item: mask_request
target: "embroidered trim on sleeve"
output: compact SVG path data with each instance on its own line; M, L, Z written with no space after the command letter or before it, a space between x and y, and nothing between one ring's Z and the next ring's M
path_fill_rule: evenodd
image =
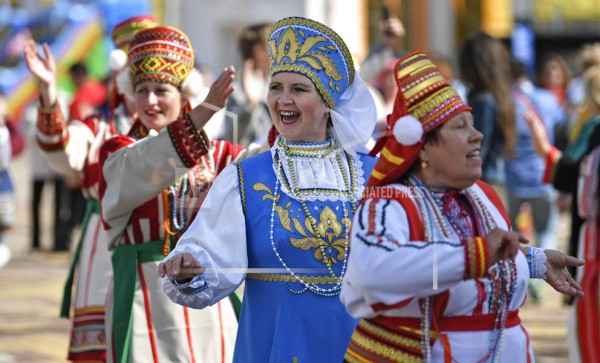
M525 253L528 264L530 274L530 278L546 279L546 275L547 269L546 265L547 257L542 248L528 246L523 248Z
M170 124L167 129L174 146L180 158L186 167L190 168L194 166L198 163L202 156L208 153L210 142L207 135L203 130L199 131L196 129L188 113L184 118Z
M483 277L487 274L487 270L489 266L488 247L486 239L482 237L476 237L467 239L461 241L464 247L465 255L465 273L463 277L465 279L474 279Z
M48 108L38 105L38 112L37 131L36 135L37 141L42 150L49 151L63 149L67 144L69 137L65 119L60 108L56 102L53 106Z

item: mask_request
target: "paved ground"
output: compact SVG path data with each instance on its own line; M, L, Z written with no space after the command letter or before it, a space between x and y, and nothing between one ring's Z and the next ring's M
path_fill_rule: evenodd
M13 253L13 257L9 264L0 269L0 363L48 363L65 361L68 341L69 321L58 318L59 306L64 282L70 261L70 252L59 253L45 252L51 248L49 237L42 241L44 251L32 253L29 250L29 226L28 222L29 184L28 155L23 155L13 163L12 168L15 184L18 188L19 214L17 225L7 233L6 240ZM568 362L566 338L567 309L561 304L560 297L548 290L547 297L541 305L527 303L521 310L521 315L531 334L537 362L548 363ZM567 221L563 220L560 237L564 242L564 232ZM50 190L45 200L50 200ZM48 214L43 220L49 221Z

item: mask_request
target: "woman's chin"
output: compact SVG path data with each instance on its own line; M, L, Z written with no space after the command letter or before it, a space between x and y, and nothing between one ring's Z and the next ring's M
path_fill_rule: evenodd
M158 132L160 132L163 128L169 124L169 122L164 121L163 118L151 118L153 119L142 118L141 121L144 126L149 130L154 130Z

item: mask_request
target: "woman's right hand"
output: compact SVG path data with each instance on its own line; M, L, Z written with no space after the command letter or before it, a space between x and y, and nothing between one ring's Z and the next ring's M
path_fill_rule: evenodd
M42 99L42 106L47 107L51 107L56 101L56 66L55 61L51 53L49 46L45 43L41 46L44 52L45 58L39 55L36 42L31 38L24 46L24 56L27 66L31 73L40 83L40 91Z
M532 146L534 150L541 158L545 160L548 154L553 147L549 141L546 128L542 121L535 112L529 111L524 114L524 119L529 127L532 139Z
M514 258L518 252L520 247L520 243L527 243L530 241L517 232L504 230L496 228L491 231L486 237L488 244L489 257L490 261L490 266L502 260Z
M167 276L170 280L182 281L189 280L204 273L205 269L190 253L181 253L174 256L165 262L161 262L158 266L158 273L160 277Z
M219 109L224 108L228 98L234 90L232 85L234 78L235 74L235 70L233 66L228 66L230 67L225 68L219 76L213 83L210 88L209 92L204 102L210 104L210 105Z

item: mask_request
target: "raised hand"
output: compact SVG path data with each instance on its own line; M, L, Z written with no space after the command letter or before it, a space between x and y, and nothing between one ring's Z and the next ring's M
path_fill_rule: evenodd
M172 280L181 281L186 281L204 273L205 268L199 264L195 258L191 254L185 253L174 255L171 259L160 263L158 266L158 273L160 277L166 276Z
M233 66L229 66L223 70L217 79L211 86L208 94L204 102L193 109L188 114L197 130L201 130L215 113L224 107L228 98L234 90L232 85L235 70Z
M545 159L550 151L552 147L549 141L546 128L541 119L533 112L528 112L524 114L524 118L530 130L532 138L532 146L534 150L541 158Z
M567 269L567 266L581 266L584 264L584 260L579 259L560 251L548 249L543 251L545 252L547 260L546 261L546 281L557 291L568 296L583 297L584 293L581 287L570 274Z
M234 77L235 70L233 66L229 66L223 70L223 71L211 86L208 94L203 104L208 104L209 107L215 109L215 111L224 107L228 98L234 90L232 84Z
M42 102L42 106L47 107L53 106L57 99L56 83L56 66L55 61L51 53L49 46L45 43L41 46L44 52L44 58L38 52L37 45L33 39L31 39L25 44L24 51L24 56L27 66L31 73L39 82Z
M486 237L488 244L490 263L492 265L499 261L515 257L520 247L520 243L527 243L529 242L525 237L518 233L513 231L508 231L496 228L491 231Z
M45 42L42 46L44 53L44 58L38 52L37 44L31 39L25 44L24 51L24 55L27 66L33 76L41 82L49 84L55 82L56 74L56 64L48 46Z

